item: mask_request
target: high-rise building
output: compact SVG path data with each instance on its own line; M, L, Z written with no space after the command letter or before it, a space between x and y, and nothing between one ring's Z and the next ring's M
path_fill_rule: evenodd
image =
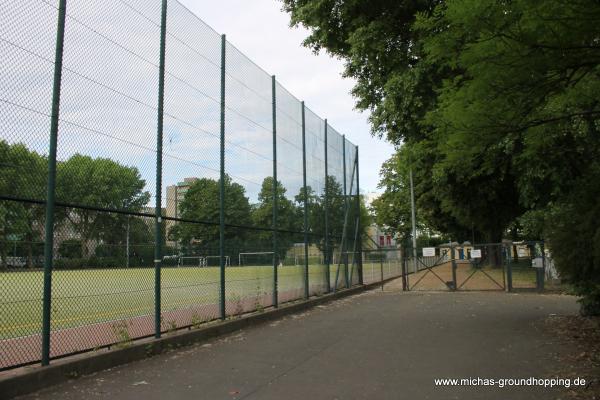
M167 186L166 191L166 216L172 218L177 218L181 217L180 212L180 204L183 200L186 193L194 182L198 181L198 178L190 177L174 185ZM168 239L170 230L175 226L176 222L171 220L166 220L166 229L167 237ZM167 240L167 245L171 246L175 246L177 242Z

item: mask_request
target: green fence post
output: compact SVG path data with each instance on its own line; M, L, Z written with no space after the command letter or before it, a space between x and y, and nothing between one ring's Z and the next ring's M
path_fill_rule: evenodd
M453 285L452 290L457 290L457 278L456 274L457 266L455 256L455 249L453 244L451 244L451 259L452 277L452 281Z
M406 256L406 250L405 248L402 244L401 247L402 267L401 265L402 273L402 290L404 291L408 291L408 280L407 265L408 259Z
M56 165L60 104L60 100L62 77L62 70L66 13L66 0L60 0L58 14L57 30L55 52L55 59L53 87L48 165L48 177L45 222L44 263L43 288L42 340L42 365L47 366L50 360L51 305L54 234L54 226L56 179Z
M156 188L155 228L155 257L154 261L155 269L155 337L160 339L161 333L161 274L162 252L162 174L164 111L165 68L166 34L167 0L162 0L161 25L159 76L158 109L157 140L157 145Z
M544 290L545 270L546 259L545 256L545 245L544 241L541 241L540 244L541 255L542 261L542 266L541 268L537 268L537 283L538 289L540 292Z
M506 291L510 293L513 289L512 270L512 245L507 247L506 269Z
M277 165L277 142L276 97L276 78L273 74L272 79L272 105L273 139L272 137L273 145L273 202L272 219L273 229L272 233L273 237L273 285L273 303L274 307L278 307L278 264L279 260L278 253L278 245L277 241L278 237L278 188Z
M303 176L304 208L304 254L305 258L304 289L305 298L309 299L309 274L308 251L308 203L307 182L306 159L306 134L305 111L305 103L301 102L302 112L302 143L303 165Z
M383 252L382 252L379 257L380 259L380 276L381 290L384 291L384 277L383 258Z
M226 317L225 294L225 213L224 207L225 189L225 97L226 65L226 35L222 35L221 52L221 84L220 125L220 210L219 214L220 220L220 239L219 243L220 265L220 316L223 321Z
M362 250L362 240L360 220L361 212L360 184L359 175L359 148L360 147L356 146L356 174L357 192L357 196L356 200L357 204L357 211L358 215L357 220L358 227L357 228L358 233L357 237L358 245L357 251L358 255L358 264L359 284L362 285L364 284L363 275Z
M345 215L349 214L349 209L347 189L347 177L346 154L346 142L345 135L342 136L343 144L342 150L343 158L343 183L344 201ZM344 257L344 267L346 288L350 288L348 277L348 264L347 257ZM342 242L342 254L346 254L346 244ZM345 227L344 230L345 233Z
M329 198L328 175L328 123L326 118L324 124L325 133L324 138L324 145L325 149L324 153L325 173L325 233L325 252L326 274L326 285L327 293L331 292L330 267L330 249L329 226Z

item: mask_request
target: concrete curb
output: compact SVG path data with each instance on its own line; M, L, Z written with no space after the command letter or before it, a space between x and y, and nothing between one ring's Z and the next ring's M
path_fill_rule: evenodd
M370 289L380 287L382 282L367 284L313 298L306 301L283 305L278 308L259 313L250 314L237 319L214 323L198 329L178 331L158 339L151 338L137 340L127 347L88 353L53 361L51 365L43 367L37 365L6 372L4 376L0 376L0 400L10 399L14 397L23 395L76 378L83 375L87 375L121 365L151 357L176 348L190 345L233 332L251 326L260 324L309 309L322 304L363 292ZM384 284L399 277L384 279Z

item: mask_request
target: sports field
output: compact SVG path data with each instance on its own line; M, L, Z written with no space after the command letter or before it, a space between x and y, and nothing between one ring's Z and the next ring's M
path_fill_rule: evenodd
M52 329L57 330L102 322L122 320L154 313L154 270L150 268L132 269L102 269L54 271L52 279ZM41 329L43 280L43 273L39 271L25 272L5 272L0 274L0 322L0 340L39 333ZM194 306L213 305L219 303L219 267L186 267L182 268L163 268L161 276L162 311L167 312ZM250 298L257 299L257 307L269 306L273 290L273 266L226 267L226 300L235 310L235 303L246 301ZM293 297L301 298L304 293L304 266L279 266L278 271L278 287L280 293L287 294L283 300ZM326 284L325 265L310 265L309 270L309 284L311 294L322 293ZM338 287L345 285L344 269L340 268ZM333 285L337 266L331 266L331 281Z
M153 268L57 270L52 273L51 334L50 356L55 357L128 342L133 339L152 335L154 331L155 277ZM0 369L38 362L41 354L43 271L15 271L0 273L0 345L4 349L0 354ZM166 332L185 327L196 328L199 324L220 318L220 271L218 267L166 267L161 270L161 331ZM225 298L226 315L232 317L246 312L259 311L273 305L274 266L226 267ZM304 266L278 266L278 302L283 303L304 298ZM326 267L322 265L309 265L309 296L321 295L327 291ZM344 266L330 265L330 282L333 287L337 275L337 289L358 283L357 267L348 266L348 281ZM380 265L364 264L365 281L379 280L381 276ZM385 277L400 274L400 267L388 265L384 272Z

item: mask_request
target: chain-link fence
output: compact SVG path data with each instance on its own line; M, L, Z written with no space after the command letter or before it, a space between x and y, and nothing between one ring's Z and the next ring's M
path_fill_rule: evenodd
M358 149L221 36L175 0L78 0L2 0L0 12L0 370L110 346L126 345L129 341L269 307L362 283Z

